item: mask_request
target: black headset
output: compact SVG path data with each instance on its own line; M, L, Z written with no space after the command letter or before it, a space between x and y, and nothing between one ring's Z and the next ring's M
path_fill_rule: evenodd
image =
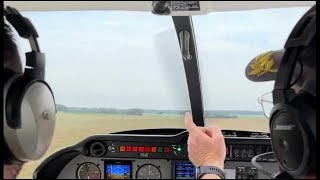
M4 15L6 19L15 29L21 37L29 40L31 48L31 52L26 52L26 65L24 73L17 73L5 70L3 109L4 133L5 149L5 162L9 163L13 161L19 161L24 162L41 158L47 150L51 142L54 133L56 109L53 93L49 85L44 81L45 73L45 55L41 52L37 41L38 35L30 20L23 16L14 8L5 5L4 10Z
M297 63L303 63L303 56L307 53L312 53L312 55L315 59L316 53L316 5L314 5L298 22L289 36L285 46L285 52L279 67L273 92L274 107L271 113L270 124L271 141L274 153L281 169L293 177L302 177L311 172L315 172L316 168L316 97L307 92L303 91L296 93L291 87L292 83L293 72Z

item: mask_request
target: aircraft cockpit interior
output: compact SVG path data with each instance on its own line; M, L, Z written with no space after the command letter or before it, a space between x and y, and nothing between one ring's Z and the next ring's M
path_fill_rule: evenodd
M34 130L32 135L15 130L21 141L30 138L38 138L35 144L25 143L26 149L14 148L15 144L8 144L9 148L26 159L34 159L23 166L18 178L49 179L197 179L197 168L190 160L188 154L188 138L189 134L184 125L184 116L186 112L191 112L195 125L207 127L214 125L221 127L226 147L226 156L223 169L226 179L273 179L280 171L270 138L269 121L268 117L273 106L272 99L273 81L253 83L247 79L245 72L246 66L254 68L247 74L257 77L275 71L273 61L269 61L266 53L257 64L247 64L261 53L282 48L292 30L298 21L316 2L308 1L149 1L4 1L4 6L7 10L6 19L15 30L16 42L21 45L19 51L27 73L27 65L46 69L34 76L42 76L50 86L54 96L55 123L46 124L45 128ZM32 38L20 38L24 34L14 22L18 12L32 22L38 42L33 46ZM30 51L30 43L32 51L36 48L45 54L45 66L36 60L30 63L30 57L23 54ZM40 157L41 152L34 156L28 156L38 150L38 142L46 144L45 154ZM51 119L51 110L45 109L38 119ZM42 98L43 93L29 93L28 98ZM37 134L45 134L47 139L40 139ZM5 140L15 138L9 134ZM8 124L8 129L15 125Z

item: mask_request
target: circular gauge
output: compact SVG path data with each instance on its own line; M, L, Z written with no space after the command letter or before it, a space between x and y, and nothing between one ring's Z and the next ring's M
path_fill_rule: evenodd
M101 175L101 173L99 167L93 163L87 162L82 164L78 167L77 174L77 178L80 179L100 179Z
M161 171L155 166L150 164L146 164L142 166L138 169L136 176L137 179L161 179L162 175L161 177Z

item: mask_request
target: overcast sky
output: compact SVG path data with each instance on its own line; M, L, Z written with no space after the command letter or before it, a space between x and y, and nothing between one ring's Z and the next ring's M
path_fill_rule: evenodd
M46 54L47 62L47 80L53 89L57 103L69 106L88 107L138 108L155 109L174 109L185 110L190 108L184 71L178 44L171 17L165 16L156 16L150 13L138 12L100 12L23 12L25 16L29 17L36 27L40 36L40 46ZM262 10L241 12L211 13L209 15L193 17L199 56L204 105L206 110L262 110L256 99L262 94L272 91L273 82L261 83L255 83L246 79L244 71L249 61L257 55L265 51L281 49L287 37L295 24L308 8L289 8L285 9ZM24 44L20 52L30 49L26 41L17 38L18 42Z

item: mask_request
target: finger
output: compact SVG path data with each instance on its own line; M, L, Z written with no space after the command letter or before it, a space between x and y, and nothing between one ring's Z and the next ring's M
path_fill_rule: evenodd
M218 136L223 136L221 128L217 126L211 126L208 128L208 132L209 130L212 135L211 137Z
M210 129L211 128L205 127L196 127L208 136L210 137L214 136L213 135Z
M188 111L185 115L185 126L188 131L188 132L192 132L197 130L197 126L195 125L189 112Z

